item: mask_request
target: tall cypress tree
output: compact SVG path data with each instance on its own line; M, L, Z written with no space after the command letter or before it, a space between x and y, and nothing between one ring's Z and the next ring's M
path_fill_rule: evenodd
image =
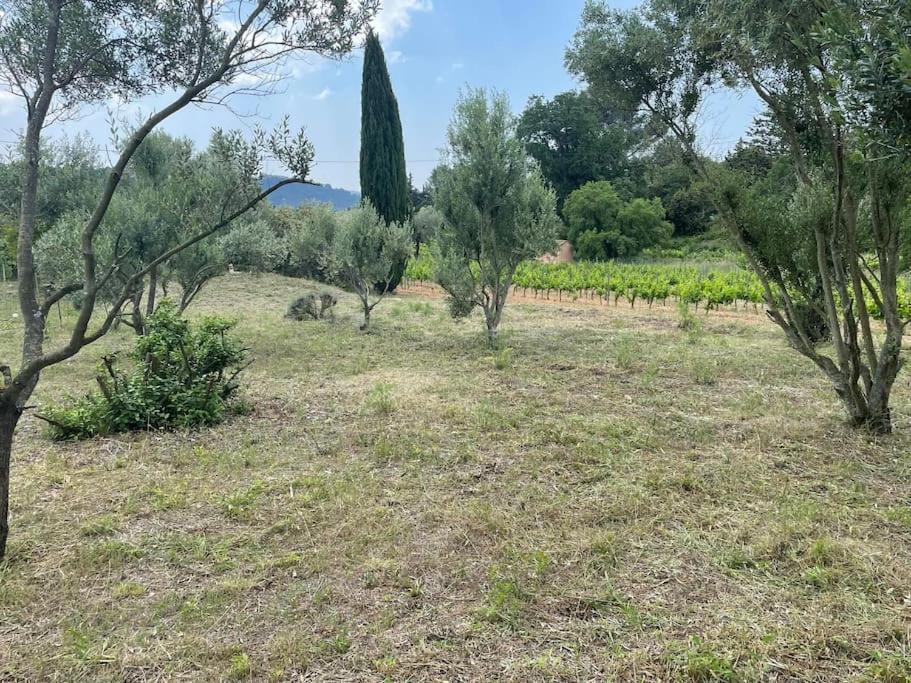
M370 200L377 211L388 223L406 221L409 215L409 188L405 162L403 137L398 105L389 76L382 47L377 36L371 31L367 37L364 61L362 88L362 116L360 166L361 197ZM395 290L401 280L405 266L404 261L395 269L388 285L389 291ZM385 289L386 283L378 283L378 288Z

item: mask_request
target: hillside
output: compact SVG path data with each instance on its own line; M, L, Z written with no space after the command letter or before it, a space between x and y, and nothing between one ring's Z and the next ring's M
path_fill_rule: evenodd
M331 204L335 210L345 210L356 206L360 201L360 193L339 188L335 188L330 185L313 185L295 184L281 188L270 196L269 201L275 206L299 206L306 203L322 203ZM262 185L264 189L281 180L282 176L267 175L262 178Z

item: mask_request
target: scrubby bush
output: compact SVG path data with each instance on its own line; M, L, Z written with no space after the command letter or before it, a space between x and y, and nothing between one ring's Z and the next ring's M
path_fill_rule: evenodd
M331 282L337 269L334 259L333 246L338 226L338 217L330 205L304 205L289 215L286 236L288 247L288 258L287 273L292 276L309 278L323 282Z
M255 220L239 224L218 241L225 260L237 269L257 273L264 273L273 271L287 259L288 247L285 241L277 235L265 220Z
M237 377L246 366L247 351L229 332L235 323L222 317L206 317L194 328L180 316L174 304L165 299L149 318L146 334L138 338L131 355L134 364L128 372L118 368L114 357L105 357L97 380L100 390L75 401L71 405L51 408L40 417L50 424L52 437L59 439L80 438L146 429L178 429L211 425L223 421L239 387Z
M312 292L298 299L292 303L285 317L292 320L301 321L306 319L319 320L323 319L327 315L332 316L332 309L338 302L337 298L330 292L325 291L318 293Z

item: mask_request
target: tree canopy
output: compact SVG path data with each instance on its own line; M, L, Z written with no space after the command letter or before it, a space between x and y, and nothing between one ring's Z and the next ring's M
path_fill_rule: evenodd
M453 315L465 316L478 306L484 311L489 340L494 343L515 268L525 259L537 257L554 246L556 235L555 195L544 180L538 167L530 161L516 133L516 123L505 95L495 94L489 98L484 90L468 90L458 101L448 132L447 162L434 172L434 204L446 221L438 233L437 280L449 296Z

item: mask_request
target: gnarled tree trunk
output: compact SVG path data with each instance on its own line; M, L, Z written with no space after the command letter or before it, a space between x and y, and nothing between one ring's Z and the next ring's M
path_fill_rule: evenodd
M3 400L0 404L0 559L5 556L7 541L9 533L9 503L11 451L15 430L22 413L16 401L10 397Z

